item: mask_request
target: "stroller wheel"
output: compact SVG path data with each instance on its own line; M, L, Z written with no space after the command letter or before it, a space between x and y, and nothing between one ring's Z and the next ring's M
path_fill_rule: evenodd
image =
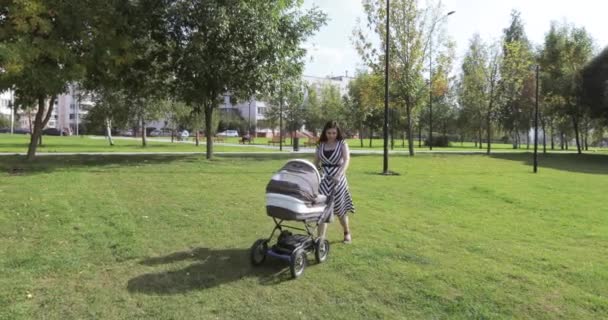
M297 278L302 275L306 266L307 262L305 251L301 249L297 249L292 253L290 261L290 271L293 278Z
M250 255L251 259L251 263L254 265L259 265L263 263L266 257L266 255L268 247L268 243L266 239L259 239L252 245Z
M326 239L317 239L319 240L315 242L315 258L317 263L321 263L327 260L328 252L329 254L330 245L328 240Z

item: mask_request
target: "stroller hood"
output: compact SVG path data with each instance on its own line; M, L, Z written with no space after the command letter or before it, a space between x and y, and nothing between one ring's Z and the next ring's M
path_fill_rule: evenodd
M275 174L267 185L266 189L266 193L280 194L290 196L306 202L314 202L318 194L320 182L320 176L318 171L310 161L298 159L288 161L276 174Z

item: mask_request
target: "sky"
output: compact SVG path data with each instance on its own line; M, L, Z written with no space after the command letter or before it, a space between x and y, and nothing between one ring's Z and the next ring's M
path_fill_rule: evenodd
M608 22L608 1L604 0L442 0L446 12L456 10L455 14L448 17L446 25L448 36L457 43L457 61L464 55L470 39L474 33L479 33L485 41L499 40L505 27L509 27L512 8L521 11L527 37L536 45L542 45L546 33L550 27L551 21L567 21L581 27L585 27L594 39L597 47L601 49L608 46ZM317 32L304 46L309 50L304 75L323 76L354 75L357 69L361 69L361 61L351 41L352 31L357 24L358 18L364 21L364 14L361 0L304 0L306 7L317 6L328 15L329 22Z

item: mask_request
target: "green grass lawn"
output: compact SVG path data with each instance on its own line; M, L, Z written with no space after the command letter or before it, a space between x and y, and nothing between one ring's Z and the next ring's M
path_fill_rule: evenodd
M65 137L49 136L43 136L43 146L38 148L38 152L46 153L65 152L205 152L206 148L204 143L197 147L192 143L171 143L169 139L164 139L150 138L147 147L142 147L140 139L130 139L118 138L114 139L115 146L110 146L106 139L94 139L88 136L82 136L78 137L74 136ZM27 152L30 136L28 135L18 135L0 134L0 153L23 153ZM214 151L219 152L259 152L272 151L272 149L262 148L250 146L231 146L219 144L214 144ZM239 143L235 139L233 143ZM156 141L158 140L167 140L165 141Z
M402 319L602 319L608 314L608 224L606 201L608 186L608 155L555 154L540 158L540 174L532 175L528 155L514 154L491 156L423 155L415 157L391 157L390 168L401 175L389 177L377 175L383 160L377 156L353 156L349 179L357 212L352 218L353 245L340 244L341 232L337 221L330 226L331 253L327 262L316 266L313 257L302 278L291 280L283 262L272 260L257 268L249 266L249 247L258 238L269 235L274 223L265 213L264 190L269 177L285 162L285 156L271 155L245 158L219 157L209 162L198 156L116 156L44 157L29 165L14 156L0 158L0 319Z

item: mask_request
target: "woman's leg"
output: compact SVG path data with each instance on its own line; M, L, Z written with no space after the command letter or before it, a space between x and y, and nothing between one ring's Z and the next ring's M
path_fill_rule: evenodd
M339 219L344 231L344 242L349 243L351 242L351 236L350 232L348 215L346 214L345 214Z

